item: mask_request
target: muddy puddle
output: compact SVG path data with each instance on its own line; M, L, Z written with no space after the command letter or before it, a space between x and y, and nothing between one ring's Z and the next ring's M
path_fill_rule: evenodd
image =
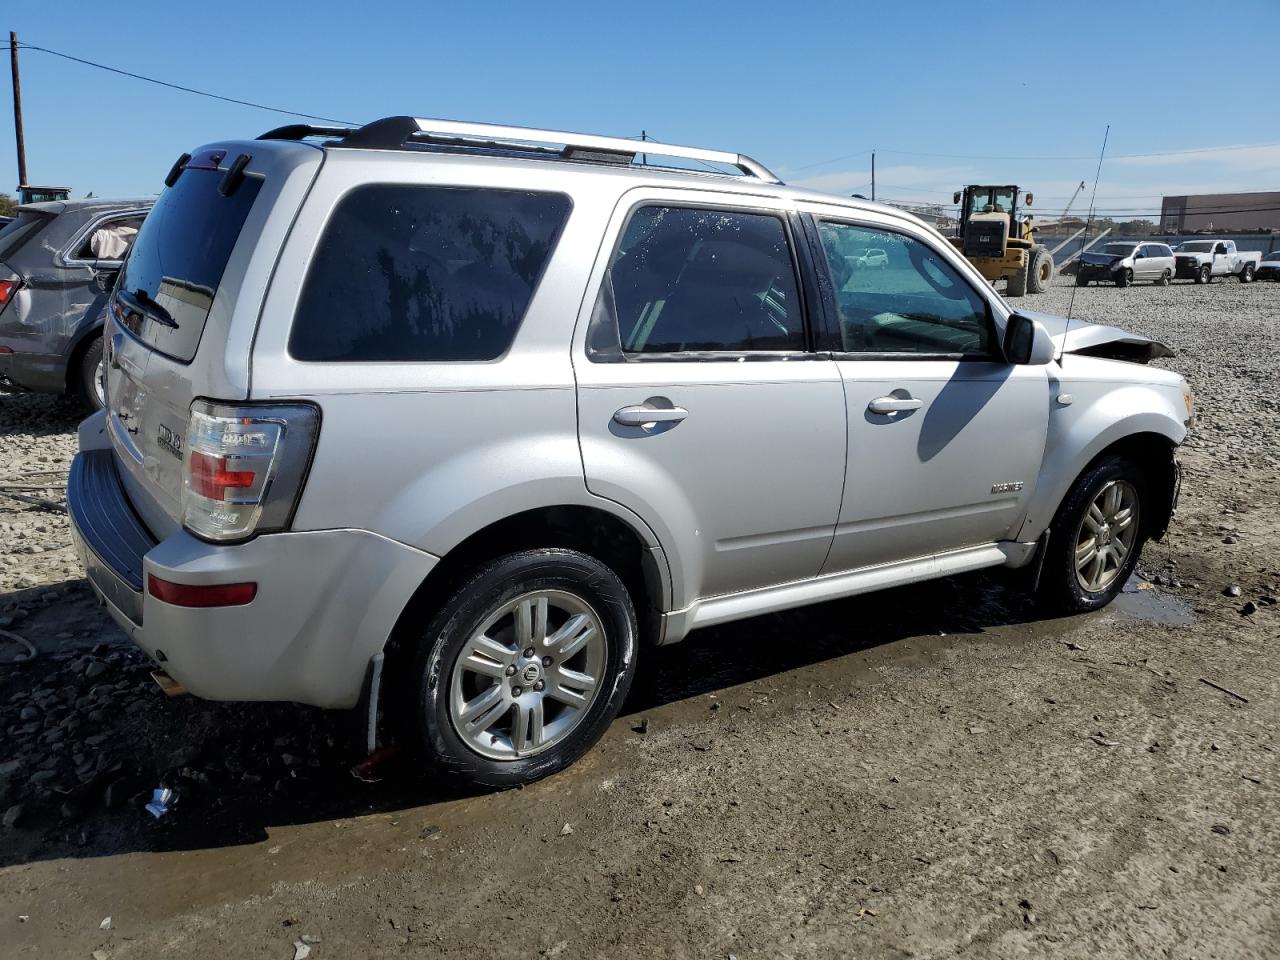
M1191 606L1176 596L1165 592L1135 575L1126 584L1124 589L1110 607L1114 613L1127 618L1171 626L1185 626L1191 624L1195 618Z

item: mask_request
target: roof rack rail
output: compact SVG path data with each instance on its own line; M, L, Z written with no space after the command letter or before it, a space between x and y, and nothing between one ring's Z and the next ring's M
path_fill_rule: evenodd
M333 126L321 126L305 124L291 124L272 129L257 137L258 140L300 140L312 136L328 136L345 137L355 132L356 128Z
M638 154L684 159L736 168L742 175L771 183L781 183L780 179L762 164L743 154L631 139L493 124L399 116L383 118L351 131L334 128L318 128L299 125L281 128L271 134L302 129L322 133L346 134L337 146L348 148L383 149L403 149L406 144L421 143L550 154L558 158L594 162L632 164ZM315 133L305 133L293 137L265 135L261 138L298 139Z

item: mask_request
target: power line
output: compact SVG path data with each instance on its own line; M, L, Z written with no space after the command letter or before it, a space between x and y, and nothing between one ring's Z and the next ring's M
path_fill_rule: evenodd
M910 156L950 159L1030 162L1071 161L1096 160L1093 156L1056 156L1046 155L1012 156L954 154L904 150L889 148L878 148L879 152ZM1272 142L1256 144L1232 145L1119 155L1115 155L1112 159L1140 159L1175 156L1188 156L1202 154L1279 147L1280 143ZM859 152L816 162L802 166L790 168L789 172L796 172L869 154L869 149Z
M212 93L146 76L92 61L40 46L20 41L19 48L41 52L127 77L144 81L168 88L221 101L291 116L351 126L359 126L354 122L304 113Z

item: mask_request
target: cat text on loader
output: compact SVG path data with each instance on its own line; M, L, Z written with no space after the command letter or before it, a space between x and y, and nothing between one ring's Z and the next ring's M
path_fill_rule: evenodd
M1036 242L1034 234L1037 228L1031 215L1020 216L1019 203L1020 191L1017 186L970 185L954 194L952 201L960 205L959 236L951 240L988 280L1007 279L1006 297L1020 297L1029 292L1038 294L1046 288L1053 275L1054 267L1052 256L1044 246ZM1026 193L1022 205L1030 206L1034 195Z

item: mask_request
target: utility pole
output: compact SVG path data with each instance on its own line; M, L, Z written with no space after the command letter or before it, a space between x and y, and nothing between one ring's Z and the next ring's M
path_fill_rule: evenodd
M18 55L18 42L16 32L10 31L10 45L15 132L16 142L19 186L27 185L27 174L22 114L20 81Z
M875 151L873 150L871 154L871 175L872 201L876 201L876 185L875 162Z

